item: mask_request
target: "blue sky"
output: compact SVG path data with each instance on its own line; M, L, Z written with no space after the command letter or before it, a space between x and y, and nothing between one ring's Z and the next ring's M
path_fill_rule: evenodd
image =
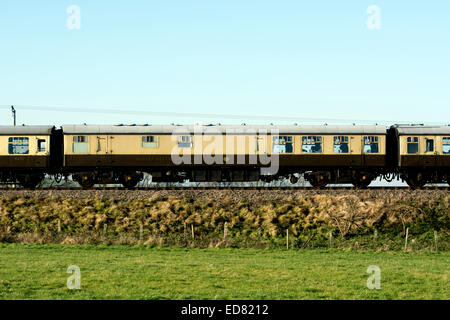
M18 124L109 123L269 123L306 123L308 119L320 119L323 123L338 119L340 123L349 123L354 120L450 123L450 2L442 0L418 1L383 1L217 0L81 1L1 1L0 8L0 125L11 124L10 104L17 105ZM381 30L369 30L365 24L369 16L366 11L371 4L381 8ZM69 15L66 11L71 4L81 8L81 30L68 30L66 23ZM232 119L215 116L177 116L176 113L243 115ZM95 113L98 109L116 110L121 112ZM167 112L169 116L160 116L157 112ZM42 111L29 106L46 107Z

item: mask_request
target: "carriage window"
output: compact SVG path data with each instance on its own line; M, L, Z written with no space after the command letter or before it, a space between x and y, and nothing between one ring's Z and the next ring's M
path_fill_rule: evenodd
M426 139L426 152L434 152L434 140L432 139Z
M307 136L303 137L302 138L302 152L307 153L321 153L322 151L322 137L320 136Z
M88 137L86 136L74 136L73 139L73 153L89 153L89 148Z
M418 137L407 137L407 153L410 154L415 154L419 152L419 141Z
M272 152L275 153L293 153L293 143L292 136L274 136L273 139Z
M145 148L157 148L158 146L158 137L156 136L143 136L142 139L142 146Z
M8 148L8 153L11 154L29 154L29 138L27 137L10 137L8 140L9 143Z
M192 136L181 136L179 137L178 138L178 147L181 148L191 148L192 146Z
M37 152L45 152L46 150L46 140L40 139L38 139L37 142Z
M449 154L450 156L450 137L443 137L443 154Z
M73 138L73 142L76 143L87 143L88 141L88 137L86 136L74 136Z
M364 139L364 153L378 153L379 151L379 137L375 136L365 136Z
M349 153L349 137L347 136L335 136L334 139L334 153Z

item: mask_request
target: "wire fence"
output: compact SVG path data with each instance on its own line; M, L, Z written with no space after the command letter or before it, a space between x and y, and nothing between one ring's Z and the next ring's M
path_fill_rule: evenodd
M450 238L449 234L433 232L432 230L426 234L418 234L407 236L403 234L389 234L375 233L343 238L335 235L327 236L312 233L308 233L296 236L287 233L285 237L265 237L258 233L248 236L235 236L231 233L219 235L197 235L190 224L184 234L177 234L173 235L156 233L141 229L141 232L120 234L112 233L106 228L99 232L76 234L61 231L49 232L39 232L17 233L0 232L0 242L7 243L38 244L69 244L73 245L92 244L121 245L166 246L210 248L245 248L287 250L328 249L346 250L395 251L417 252L421 251L434 252L450 250Z

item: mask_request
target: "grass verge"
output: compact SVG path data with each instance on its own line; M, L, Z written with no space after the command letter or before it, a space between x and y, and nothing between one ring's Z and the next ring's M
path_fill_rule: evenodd
M450 252L424 252L418 253L324 250L273 250L218 248L203 249L195 248L136 246L78 245L34 245L0 244L0 299L449 299ZM370 265L378 265L381 270L381 290L369 290L366 285L369 274L365 272ZM66 286L69 265L78 265L81 271L81 290L69 290Z

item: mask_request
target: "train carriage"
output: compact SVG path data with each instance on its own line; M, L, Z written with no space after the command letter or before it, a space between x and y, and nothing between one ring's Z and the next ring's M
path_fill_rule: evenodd
M51 159L51 137L54 130L54 126L0 126L0 178L3 183L14 183L17 181L25 187L35 187L44 177L45 173L51 172L54 165Z
M395 141L394 145L398 147L393 152L394 165L397 167L402 178L413 188L419 188L428 183L450 182L450 126L434 126L412 125L396 125L391 127L390 134L394 137Z
M277 179L281 177L290 178L295 184L296 174L307 173L307 179L315 186L320 187L330 183L351 183L363 187L368 185L382 170L386 164L386 127L382 126L213 126L178 126L118 125L114 126L96 125L65 125L61 127L64 135L64 168L75 173L74 178L86 187L100 181L118 181L127 186L135 185L142 176L142 172L150 173L154 181L182 181L187 180L200 182L221 181L249 181ZM268 175L262 175L260 169L276 165L276 171Z

